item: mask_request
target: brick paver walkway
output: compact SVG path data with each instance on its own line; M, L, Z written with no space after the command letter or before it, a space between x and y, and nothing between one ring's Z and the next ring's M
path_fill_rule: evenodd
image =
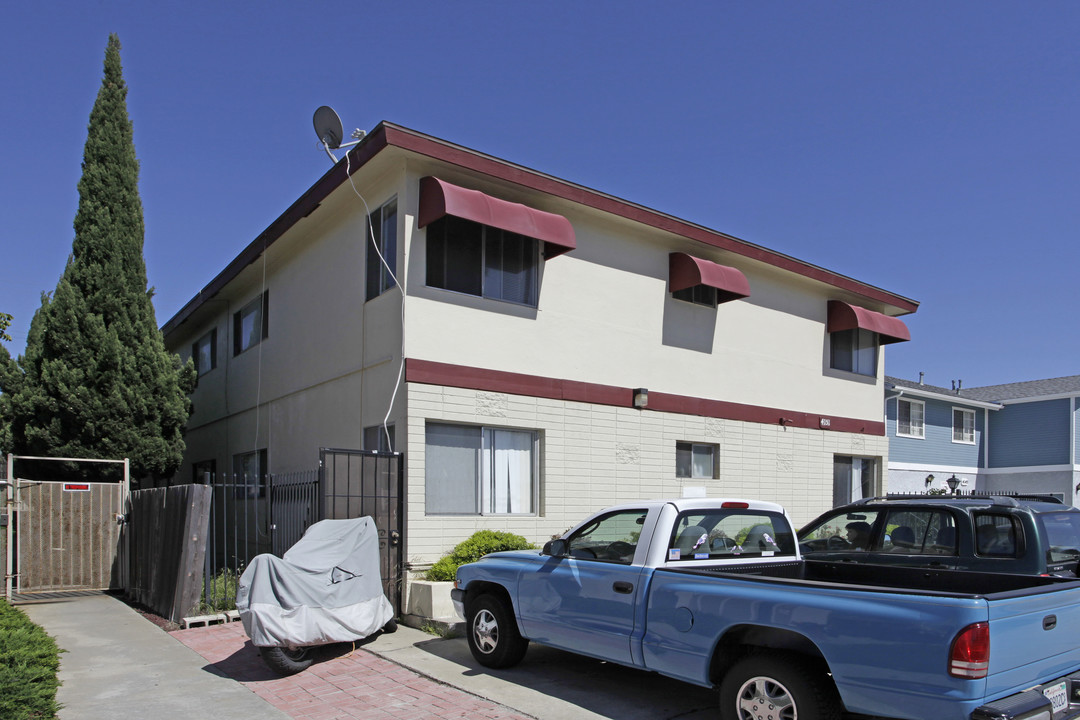
M301 673L284 679L273 673L263 662L245 634L241 623L236 622L171 632L173 636L210 662L219 672L243 684L258 695L294 718L306 720L344 720L355 718L370 720L439 720L451 718L484 718L492 720L532 720L527 716L426 677L360 648L352 649L334 657L334 648L321 648L315 664Z

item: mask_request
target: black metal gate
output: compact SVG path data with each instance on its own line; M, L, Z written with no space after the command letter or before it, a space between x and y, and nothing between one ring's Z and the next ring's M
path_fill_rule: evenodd
M320 452L320 477L324 501L324 518L342 519L369 516L373 518L378 530L381 561L381 571L385 593L397 612L401 612L401 592L403 569L402 551L405 539L404 478L404 456L400 453L348 450L322 448Z
M321 449L319 470L286 474L208 476L213 490L204 575L204 590L198 614L213 613L234 608L236 581L248 563L258 554L271 553L280 557L301 538L309 526L322 519L346 519L371 516L378 530L383 584L387 596L397 612L401 611L402 550L404 535L404 462L401 453L330 449Z

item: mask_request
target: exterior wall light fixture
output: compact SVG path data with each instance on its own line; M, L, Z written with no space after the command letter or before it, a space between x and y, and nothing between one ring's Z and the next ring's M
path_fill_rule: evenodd
M931 486L934 480L934 476L933 474L929 474L925 479L925 486L929 487L930 486Z
M637 388L633 390L633 401L632 403L634 408L642 409L648 406L648 388Z
M948 485L951 492L955 494L957 487L960 485L961 481L955 474L946 480L946 482Z

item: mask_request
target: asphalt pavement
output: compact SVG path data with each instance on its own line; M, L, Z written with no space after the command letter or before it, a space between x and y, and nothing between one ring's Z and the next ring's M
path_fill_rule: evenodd
M368 720L442 720L448 718L486 718L490 720L665 720L698 720L716 717L716 693L641 671L534 645L518 667L494 672L474 663L464 638L441 638L402 625L396 633L379 635L357 644L321 647L311 668L290 678L278 678L264 665L238 623L214 625L167 633L112 596L96 595L19 606L67 651L61 654L60 720L78 720L119 717L159 720L220 717L235 720L287 718L326 720L361 718Z

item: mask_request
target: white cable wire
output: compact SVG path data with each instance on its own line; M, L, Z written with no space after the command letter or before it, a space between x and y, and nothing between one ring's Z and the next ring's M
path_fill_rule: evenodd
M370 241L380 260L382 265L393 280L395 285L401 293L401 358L398 372L393 391L382 424L382 429L387 441L387 449L393 450L388 428L388 421L402 381L405 361L405 290L385 258L374 238L374 232L370 209L365 199L356 187L351 174L351 163L350 154L346 151L346 173L351 187L364 206Z

